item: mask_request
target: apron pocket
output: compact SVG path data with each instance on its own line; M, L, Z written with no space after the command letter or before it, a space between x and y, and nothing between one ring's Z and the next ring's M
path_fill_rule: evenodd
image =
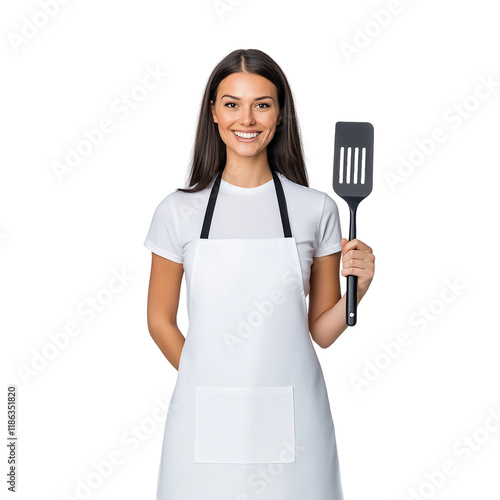
M295 462L295 430L293 386L263 387L230 387L196 386L195 459L195 463L288 463Z

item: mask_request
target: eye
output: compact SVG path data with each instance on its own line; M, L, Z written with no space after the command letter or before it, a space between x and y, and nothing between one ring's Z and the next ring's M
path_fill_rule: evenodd
M224 105L231 108L233 107L229 105L235 105L237 104L233 102L229 102Z
M270 106L269 104L265 103L259 103L258 106L262 106L261 105L266 107L267 108L271 107Z

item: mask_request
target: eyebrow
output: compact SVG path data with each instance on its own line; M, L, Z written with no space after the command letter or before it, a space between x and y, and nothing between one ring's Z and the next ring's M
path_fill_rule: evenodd
M253 99L256 101L262 100L268 98L269 98L272 100L274 99L270 96L263 96ZM222 96L221 99L225 97L231 98L236 100L240 100L240 98L238 97L226 94Z

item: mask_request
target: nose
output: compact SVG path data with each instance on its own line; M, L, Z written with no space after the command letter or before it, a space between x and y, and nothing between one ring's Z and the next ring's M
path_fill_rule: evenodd
M252 107L250 106L245 106L247 107L242 107L242 111L240 117L240 122L242 125L249 126L255 123L254 115L253 114Z

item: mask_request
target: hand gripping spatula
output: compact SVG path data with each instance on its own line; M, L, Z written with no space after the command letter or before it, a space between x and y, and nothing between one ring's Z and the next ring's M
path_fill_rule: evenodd
M335 132L334 164L333 173L333 186L335 193L346 201L350 210L350 221L349 240L356 238L356 211L359 203L370 194L372 189L373 171L373 155L374 129L371 123L365 122L337 122ZM357 276L348 274L347 279L346 322L348 326L356 325L357 309Z

